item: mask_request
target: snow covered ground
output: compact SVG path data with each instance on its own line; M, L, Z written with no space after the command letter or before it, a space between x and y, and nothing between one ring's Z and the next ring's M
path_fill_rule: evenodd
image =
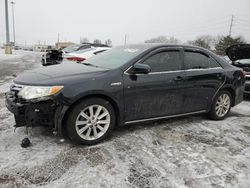
M50 129L42 128L35 128L30 130L32 146L26 149L20 147L20 142L25 136L25 128L13 129L14 121L13 116L6 110L4 102L4 93L8 88L15 74L40 66L40 55L38 53L18 51L15 56L7 56L0 53L0 187L54 187L58 188L83 187L121 187L137 187L141 188L150 187L235 187L247 188L250 186L250 98L234 108L227 119L223 121L210 121L203 115L184 117L155 122L136 124L116 129L107 141L92 147L74 145L68 141L60 143L57 137L53 136Z

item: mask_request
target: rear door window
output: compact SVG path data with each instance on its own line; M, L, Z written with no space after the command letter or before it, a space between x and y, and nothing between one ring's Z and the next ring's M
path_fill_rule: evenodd
M220 67L220 66L217 62L207 55L203 53L199 52L189 51L185 51L184 55L185 61L185 68L188 69L204 69Z

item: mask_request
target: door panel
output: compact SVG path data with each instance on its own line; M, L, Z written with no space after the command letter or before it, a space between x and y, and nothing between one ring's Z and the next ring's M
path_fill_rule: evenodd
M185 50L184 55L184 63L186 71L186 76L185 80L186 90L184 98L184 102L183 109L185 113L204 110L208 109L212 102L213 97L222 85L225 79L225 72L223 68L214 60L207 54L203 52L189 50Z
M186 71L186 76L185 80L186 90L184 98L184 102L183 109L185 113L204 110L207 110L210 105L212 102L213 97L223 83L225 78L224 72L222 68L217 68L219 69L194 70Z
M159 117L181 113L182 111L184 88L183 79L184 75L183 64L183 57L180 50L173 49L167 48L168 49L162 48L164 49L159 49L152 53L152 52L146 57L139 62L146 64L150 66L152 71L148 74L124 74L124 90L125 112L125 120L128 121Z
M178 77L183 77L183 72L174 73L139 75L124 75L124 86L125 108L125 113L126 121L136 120L177 114L182 112L183 98L184 91L183 84L183 80L174 80Z

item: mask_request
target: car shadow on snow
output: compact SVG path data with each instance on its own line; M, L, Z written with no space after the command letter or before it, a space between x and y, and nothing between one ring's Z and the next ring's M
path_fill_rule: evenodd
M123 135L131 133L137 131L142 131L146 129L148 130L160 128L163 128L163 130L172 130L177 127L188 126L193 124L194 123L196 124L208 119L207 118L206 115L203 114L199 115L194 115L182 117L169 118L167 119L156 120L144 122L130 124L118 127L117 126L111 135L112 138L119 137L120 137Z
M205 115L207 114L200 114L198 115L192 115L180 117L170 118L158 120L136 123L120 126L115 127L111 134L104 142L107 141L111 142L115 141L115 139L125 136L129 134L135 134L133 133L139 134L145 130L150 130L159 129L163 131L175 131L176 128L184 129L188 129L189 126L196 125L204 125L213 122L215 120L211 120ZM39 127L37 128L33 128L29 130L31 130L31 134L33 138L37 136L40 137L44 137L51 138L53 142L54 141L60 143L60 139L64 139L63 143L64 142L73 146L78 146L80 145L72 142L71 142L67 135L64 131L63 137L59 137L53 134L51 129L47 127ZM227 118L236 117L249 117L248 115L242 114L238 112L232 111L228 114Z
M111 142L115 141L115 139L125 136L128 134L138 133L139 134L145 130L161 129L163 131L175 131L176 128L187 129L189 125L190 126L194 125L200 125L207 124L207 122L212 122L215 120L211 120L205 115L207 114L201 114L197 115L192 115L181 117L170 118L158 120L136 123L120 126L115 127L111 134L104 142L107 141ZM60 139L64 139L63 143L64 142L73 146L80 146L80 144L78 144L71 142L66 133L64 131L63 137L59 137L55 135L53 135L52 130L52 129L45 127L38 127L40 128L35 128L31 129L32 133L31 134L33 138L37 136L42 137L52 138L53 142L54 141L56 140L59 144L60 143ZM228 116L228 118L233 117L248 117L248 116L237 112L231 111Z

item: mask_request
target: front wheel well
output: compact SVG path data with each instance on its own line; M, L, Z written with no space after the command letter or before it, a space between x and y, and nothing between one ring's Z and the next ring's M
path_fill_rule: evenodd
M74 107L75 105L81 101L91 98L101 98L109 102L110 102L110 103L114 109L116 117L116 125L119 122L120 118L119 108L116 102L110 97L106 95L100 94L90 94L92 95L88 95L81 98L76 101L72 104L70 106L67 110L62 120L62 126L63 130L65 127L65 123L70 112Z

